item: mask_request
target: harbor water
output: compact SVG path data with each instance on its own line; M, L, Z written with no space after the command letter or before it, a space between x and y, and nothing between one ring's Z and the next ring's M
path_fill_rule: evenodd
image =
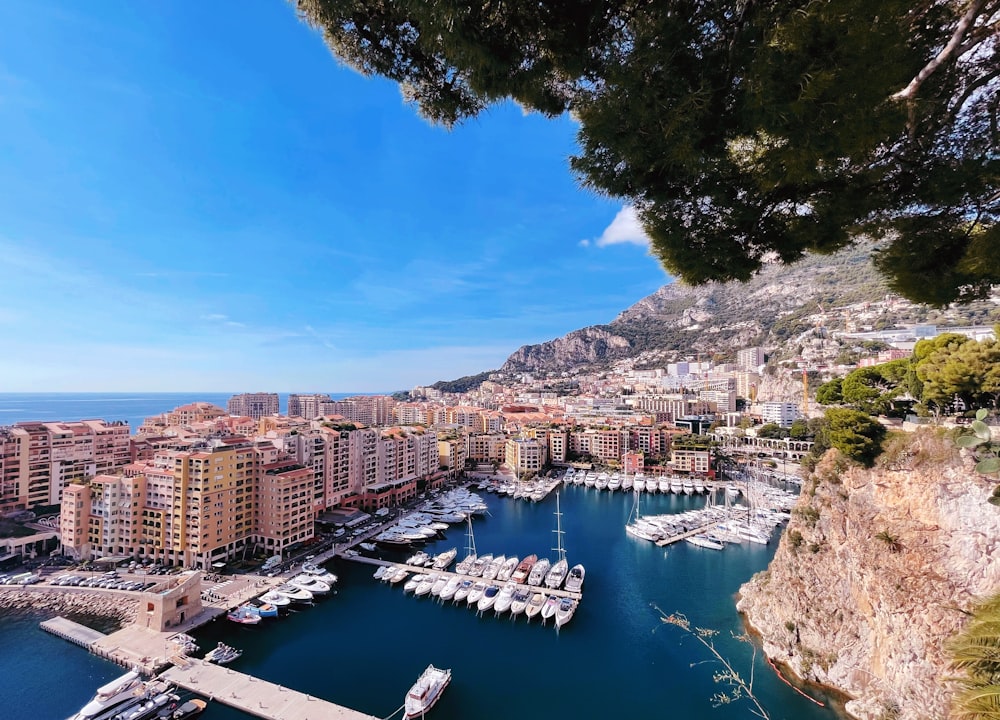
M340 578L336 594L290 615L249 628L219 620L194 633L204 650L221 640L245 651L232 668L383 718L398 710L410 685L428 664L453 669L452 683L429 715L437 720L535 718L660 718L734 720L752 716L747 700L715 707L711 696L728 689L712 679L720 667L699 643L676 627L663 624L656 609L684 613L694 625L719 630L714 643L745 677L751 674L752 647L731 637L744 631L734 605L738 586L769 563L777 538L768 546L743 544L716 551L681 543L665 548L629 537L623 529L633 506L632 495L569 486L559 494L565 547L570 564L584 563L587 569L582 602L573 620L558 633L539 619L478 617L472 609L404 593L401 585L386 585L372 578L373 567L343 560L328 565ZM4 680L0 700L5 720L64 718L85 702L98 685L116 676L121 670L39 630L37 616L0 615L0 671ZM555 493L539 504L482 493L490 512L473 523L478 553L555 556ZM814 687L805 689L828 707L819 707L782 682L757 653L754 667L755 691L774 720L828 720L836 717L828 697ZM655 496L643 498L642 513L676 512L705 504L705 497ZM444 538L426 547L430 553L456 546L464 557L466 527L454 524ZM246 720L240 713L212 702L203 716L209 720ZM386 559L405 560L403 553L385 553Z

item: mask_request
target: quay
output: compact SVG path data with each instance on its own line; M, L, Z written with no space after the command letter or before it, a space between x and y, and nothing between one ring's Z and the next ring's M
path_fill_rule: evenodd
M160 679L197 694L264 720L378 720L372 716L230 669L192 658L178 658L177 664L160 674Z

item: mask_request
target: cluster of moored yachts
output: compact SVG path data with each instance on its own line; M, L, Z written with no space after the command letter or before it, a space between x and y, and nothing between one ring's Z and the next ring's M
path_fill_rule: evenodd
M733 505L729 502L737 497L731 488L727 488L725 505L716 505L711 494L706 508L678 513L651 515L641 515L639 511L638 493L630 520L624 529L631 536L663 545L683 537L690 544L709 549L722 550L728 544L752 543L767 544L775 528L789 517L796 496L781 489L761 484L745 487L750 505Z
M375 573L376 578L392 584L403 582L404 591L419 596L429 595L474 609L480 614L492 609L497 617L509 611L513 619L522 613L530 620L538 614L544 624L551 617L557 629L569 622L576 611L585 575L584 565L570 567L564 556L554 563L533 554L523 559L489 554L478 556L471 551L455 568L453 573L446 570L457 557L457 550L453 548L432 557L421 551L410 557L405 564L380 566ZM567 596L542 590L542 585L550 591L562 588L576 596ZM430 572L420 572L414 568L425 568Z
M570 467L562 480L567 484L584 485L585 487L611 491L619 490L639 492L685 494L702 494L709 489L700 477L660 476L647 478L641 472L631 476L627 474L587 471L577 471Z
M227 618L231 621L244 625L256 625L266 618L278 617L280 611L294 604L311 604L316 597L328 595L337 581L337 576L314 564L304 563L300 574L288 580L284 584L261 595L255 603L246 603L228 613Z
M188 720L197 716L205 709L207 703L199 699L184 700L170 684L157 680L146 682L137 671L130 671L99 688L92 699L68 720Z
M488 508L480 496L464 488L460 487L448 491L422 505L414 512L407 515L391 526L385 529L373 538L379 544L391 547L403 547L428 541L436 537L452 523L464 522L472 516L485 514Z

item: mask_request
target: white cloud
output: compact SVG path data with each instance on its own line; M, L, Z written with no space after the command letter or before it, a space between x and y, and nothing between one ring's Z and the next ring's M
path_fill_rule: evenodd
M623 207L616 215L610 224L596 241L597 247L604 247L610 245L625 243L648 246L650 241L645 234L633 206L629 205Z
M202 320L212 322L224 321L228 320L228 316L224 314L216 313L209 314L203 315L201 317Z
M591 243L592 242L588 239L583 239L578 242L579 246L584 247L589 247Z

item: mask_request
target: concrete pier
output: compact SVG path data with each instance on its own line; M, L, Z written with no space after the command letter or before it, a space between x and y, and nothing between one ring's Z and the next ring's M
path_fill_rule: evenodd
M691 537L701 534L718 525L718 521L716 520L689 531L675 535L656 541L656 545L662 547L666 546L685 539Z
M253 716L267 720L378 720L372 716L248 675L198 659L186 658L183 662L164 671L159 677L180 687ZM405 689L400 689L401 696Z

